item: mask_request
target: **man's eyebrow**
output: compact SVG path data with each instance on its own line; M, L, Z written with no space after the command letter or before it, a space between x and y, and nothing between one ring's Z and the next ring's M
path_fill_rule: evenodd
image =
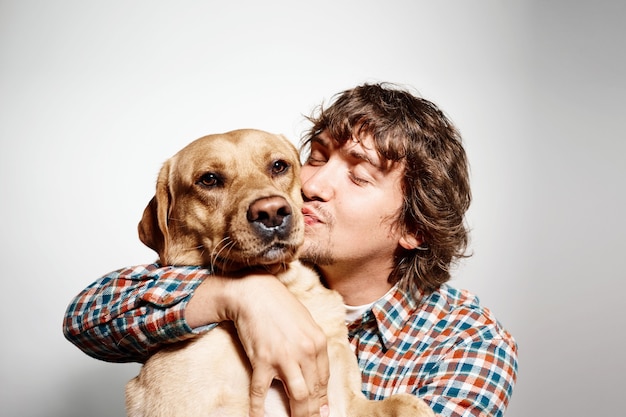
M384 171L385 167L378 161L372 158L371 156L364 152L359 151L355 149L350 149L352 150L347 151L347 155L352 158L358 160L365 162L371 165L380 171ZM311 138L311 144L315 143L323 147L328 148L330 144L331 139L325 138L316 135Z
M312 137L310 142L312 143L316 143L322 146L327 147L329 141L320 137L321 136L316 135Z
M356 159L363 161L371 165L381 171L385 170L384 169L382 165L377 161L373 159L366 153L353 149L352 148L349 152L348 150L348 155L353 158Z

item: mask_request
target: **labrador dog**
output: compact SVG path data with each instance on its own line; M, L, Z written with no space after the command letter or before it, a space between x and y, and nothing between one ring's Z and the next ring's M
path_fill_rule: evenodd
M331 416L434 416L429 407L416 397L408 394L398 394L382 401L368 401L361 392L361 374L348 341L344 307L339 294L324 287L315 273L296 260L304 235L304 223L301 211L300 164L297 150L286 138L257 130L238 130L203 137L191 143L165 162L158 176L155 195L146 208L138 227L140 240L158 253L160 262L165 265L202 266L234 279L248 268L281 266L277 277L309 310L326 335L330 366L328 393ZM200 336L163 348L146 361L140 373L126 385L126 408L129 417L169 417L248 416L251 367L231 322L225 322ZM275 383L279 401L266 401L266 416L288 416L288 401L280 383Z

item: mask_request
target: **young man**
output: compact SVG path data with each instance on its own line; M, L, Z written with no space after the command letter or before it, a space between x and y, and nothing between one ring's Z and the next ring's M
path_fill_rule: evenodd
M303 259L316 267L324 284L342 294L346 305L351 341L362 372L364 393L371 399L380 399L397 392L410 392L427 401L436 413L445 416L502 416L510 398L517 375L517 347L513 338L472 294L448 287L450 266L465 253L468 237L463 217L471 201L466 155L455 127L434 104L391 85L363 85L339 94L329 108L320 108L305 139L306 160L301 173L306 227ZM256 274L237 281L215 276L205 281L208 271L196 268L164 267L154 264L123 269L101 278L76 297L67 309L64 325L65 336L87 354L106 361L143 361L161 345L196 336L222 321L234 321L254 370L251 391L251 416L263 415L263 401L272 379L280 378L288 389L293 417L325 414L328 361L324 336L306 311L271 275Z

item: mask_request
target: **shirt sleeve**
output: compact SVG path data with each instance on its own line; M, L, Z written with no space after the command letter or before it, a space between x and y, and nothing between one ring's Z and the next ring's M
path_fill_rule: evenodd
M149 264L120 269L104 276L86 288L71 301L66 311L63 324L63 330L66 338L89 356L105 361L114 362L144 362L156 349L164 344L185 340L209 328L191 329L184 320L185 308L193 291L210 274L207 270L196 267L162 267L157 264Z
M492 338L467 341L458 344L446 354L430 372L428 379L415 394L431 405L437 415L456 417L470 417L503 416L511 396L517 375L517 345L509 333L505 332Z

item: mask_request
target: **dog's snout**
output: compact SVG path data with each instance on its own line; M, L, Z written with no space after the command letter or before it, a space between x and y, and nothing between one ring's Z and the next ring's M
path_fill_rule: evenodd
M249 222L263 227L267 229L278 228L285 226L286 219L288 219L292 213L292 210L289 204L285 198L277 196L262 198L257 200L250 205L247 214L247 218Z

